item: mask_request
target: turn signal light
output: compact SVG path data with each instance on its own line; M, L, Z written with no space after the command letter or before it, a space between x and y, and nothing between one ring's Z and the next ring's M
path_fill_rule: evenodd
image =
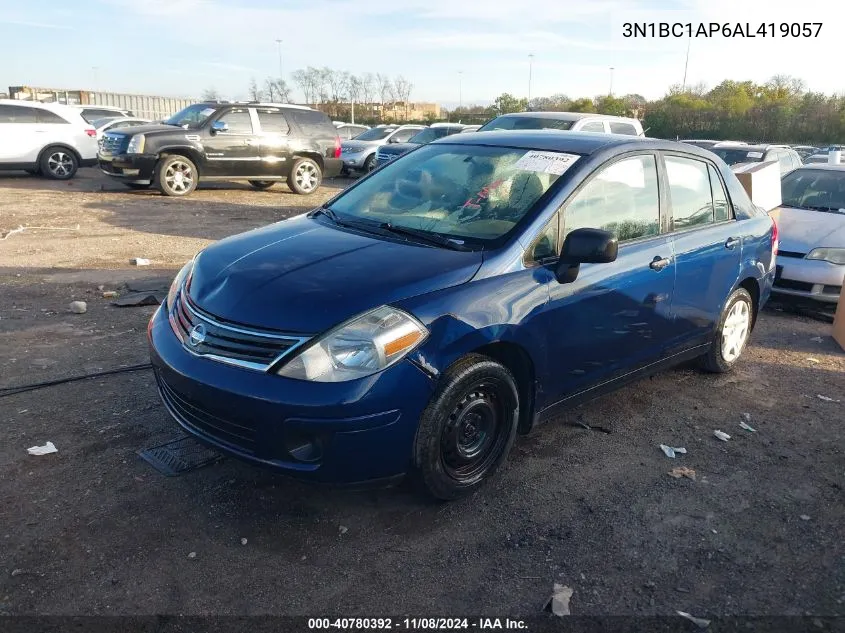
M339 136L336 136L335 142L334 153L334 158L337 159L341 157L341 141Z

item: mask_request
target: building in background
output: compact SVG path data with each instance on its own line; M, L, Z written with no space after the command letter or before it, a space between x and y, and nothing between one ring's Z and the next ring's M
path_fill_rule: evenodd
M355 120L362 122L430 122L439 120L442 114L440 105L436 103L395 101L383 104L375 102L371 103L354 103L354 110ZM307 105L323 112L335 119L351 120L353 104L339 101L328 101L326 102Z
M102 92L21 86L10 86L9 91L9 98L28 101L50 102L71 105L90 105L113 106L132 111L135 116L156 121L163 120L189 105L199 102L199 100L158 96Z

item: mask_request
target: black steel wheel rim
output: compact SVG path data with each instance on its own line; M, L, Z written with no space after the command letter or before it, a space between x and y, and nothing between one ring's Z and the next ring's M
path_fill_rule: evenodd
M471 483L479 479L495 464L507 441L507 409L497 386L490 382L482 382L470 388L450 413L441 435L441 462L446 473L455 480L464 483Z

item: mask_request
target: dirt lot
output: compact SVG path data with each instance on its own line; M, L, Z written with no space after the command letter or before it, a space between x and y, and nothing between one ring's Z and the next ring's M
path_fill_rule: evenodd
M287 614L316 615L453 614L532 615L542 609L555 581L573 587L572 614L668 614L845 615L845 441L845 356L830 336L830 324L785 312L765 311L737 371L717 378L686 367L667 372L572 412L518 442L504 471L473 498L446 505L427 503L403 488L358 493L301 485L229 460L172 479L161 476L135 453L179 435L157 398L150 371L127 373L0 398L0 614ZM345 184L337 180L311 199L294 196L281 185L260 193L239 185L206 187L184 201L123 189L84 169L76 180L61 185L23 176L0 176L0 235L21 225L70 230L25 230L0 241L0 388L146 362L145 327L153 307L116 308L100 295L132 279L169 275L208 241L304 212ZM35 458L25 449L50 440L59 453ZM689 453L672 461L658 449L659 443L686 447ZM673 479L666 474L676 465L694 468L698 479ZM89 302L86 314L70 314L67 303L78 298ZM577 427L578 419L610 428L609 435ZM132 256L152 259L149 269L130 266ZM739 428L742 413L748 413L756 434ZM713 438L714 428L731 434L729 443Z

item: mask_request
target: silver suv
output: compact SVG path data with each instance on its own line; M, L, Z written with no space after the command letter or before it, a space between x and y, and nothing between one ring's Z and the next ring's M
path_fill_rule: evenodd
M369 129L352 140L342 141L341 157L343 161L343 174L356 171L371 172L376 166L376 152L380 146L390 143L404 143L426 126L418 125L384 125Z

